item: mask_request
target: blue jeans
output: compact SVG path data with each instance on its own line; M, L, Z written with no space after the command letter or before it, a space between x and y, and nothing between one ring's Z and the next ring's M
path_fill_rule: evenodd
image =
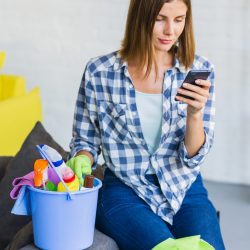
M147 250L151 249L159 243L169 238L178 238L195 235L201 235L201 238L213 245L216 250L225 250L215 209L208 198L207 191L203 185L201 176L199 175L186 194L180 209L174 217L172 226L163 220L150 209L149 205L144 202L134 191L120 180L108 169L106 169L102 188L99 193L98 202L96 222L96 227L101 231L115 240L121 250ZM148 180L157 185L159 185L155 175L147 175Z

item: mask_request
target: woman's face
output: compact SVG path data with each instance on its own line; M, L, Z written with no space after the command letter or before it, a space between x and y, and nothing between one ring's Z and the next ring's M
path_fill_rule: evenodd
M156 50L159 51L168 52L171 48L176 42L184 29L185 25L185 20L187 11L187 7L185 3L181 0L175 0L164 4L157 17L153 30L153 44Z

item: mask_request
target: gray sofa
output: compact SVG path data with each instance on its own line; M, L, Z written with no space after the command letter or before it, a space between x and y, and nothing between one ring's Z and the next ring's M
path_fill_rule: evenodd
M114 240L102 233L96 229L95 230L93 245L90 247L86 249L89 250L119 250L118 246L117 245ZM40 250L33 244L29 244L25 246L21 248L19 249L21 250Z

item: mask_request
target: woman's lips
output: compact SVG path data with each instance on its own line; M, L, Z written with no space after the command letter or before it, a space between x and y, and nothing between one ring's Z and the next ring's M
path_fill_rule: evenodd
M171 44L172 42L172 40L166 39L158 39L161 44Z

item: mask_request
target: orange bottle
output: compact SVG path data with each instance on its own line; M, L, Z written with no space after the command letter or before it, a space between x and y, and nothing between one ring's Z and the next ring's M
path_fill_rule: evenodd
M34 186L37 187L41 187L48 179L48 172L47 174L48 166L48 161L44 159L39 159L35 161L34 166Z

